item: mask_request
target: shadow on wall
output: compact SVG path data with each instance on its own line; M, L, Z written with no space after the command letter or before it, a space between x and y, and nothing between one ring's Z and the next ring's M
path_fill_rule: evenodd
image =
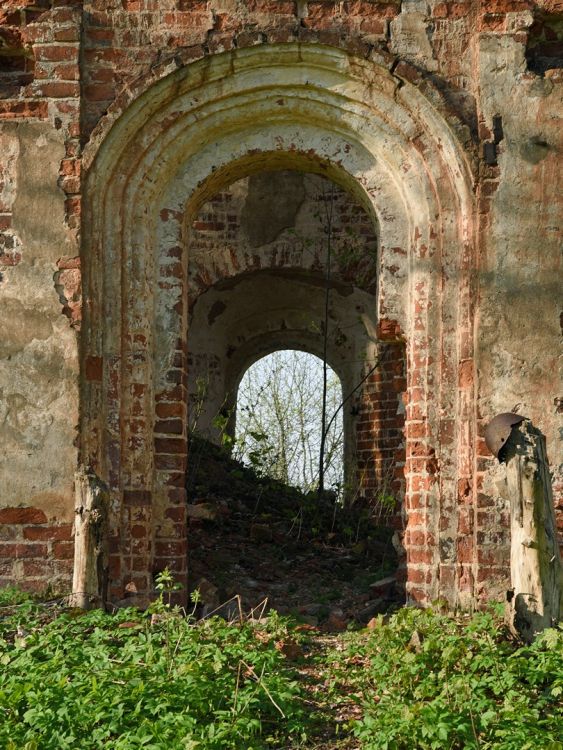
M35 60L31 46L27 46L19 29L9 25L0 29L0 98L10 98L18 95L21 89L31 83L35 76Z
M542 76L549 70L559 69L563 67L563 14L549 14L538 11L535 14L534 22L529 31L528 40L526 47L526 57L528 68L535 73Z

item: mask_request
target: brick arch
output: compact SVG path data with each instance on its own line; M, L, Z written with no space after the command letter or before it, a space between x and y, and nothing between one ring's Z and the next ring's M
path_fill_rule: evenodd
M378 219L380 234L379 276L376 312L381 340L391 343L407 342L408 377L406 482L408 590L411 598L424 603L440 594L453 601L460 589L472 594L473 559L458 565L455 556L455 537L460 514L459 486L466 505L472 502L474 466L474 424L471 275L474 260L472 180L466 156L449 125L427 98L377 64L321 45L265 45L214 56L171 71L129 104L108 132L97 152L93 143L86 182L84 255L86 300L83 343L82 461L91 464L110 485L113 504L112 591L117 597L127 582L149 591L151 574L166 563L185 576L184 490L186 413L187 259L185 220L209 195L249 172L278 168L317 170L360 197Z
M238 387L244 374L258 359L280 349L297 349L323 358L324 342L319 325L324 315L325 291L323 273L293 269L262 268L256 271L220 281L197 298L190 315L188 374L188 396L198 416L197 427L199 433L213 440L219 440L219 434L214 425L216 415L226 406L235 410ZM327 341L327 362L338 375L344 392L348 394L360 385L344 412L345 453L348 478L357 486L355 456L357 443L362 440L375 441L374 426L358 414L353 414L349 406L367 403L380 389L360 387L364 373L376 362L379 347L373 336L376 326L374 296L348 285L333 281L329 302L329 325ZM206 384L207 397L203 403L198 401L201 381Z

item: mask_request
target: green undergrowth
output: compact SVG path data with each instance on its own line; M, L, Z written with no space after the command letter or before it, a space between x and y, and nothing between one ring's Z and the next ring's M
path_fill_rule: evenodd
M336 748L382 750L563 750L563 633L555 628L545 631L530 647L516 643L506 632L499 617L487 612L455 619L429 610L403 608L386 621L381 617L373 629L328 636L297 626L273 612L266 618L229 624L216 618L197 623L165 604L162 597L147 614L130 608L112 614L61 609L59 605L35 602L14 591L0 599L0 748L7 750L86 750L104 748L111 750L264 750L268 748L332 750ZM291 656L288 644L299 645Z
M372 631L348 635L346 649L336 651L329 656L330 687L332 695L353 697L363 710L362 718L352 723L352 729L364 750L524 750L539 748L543 750L563 750L563 631L556 629L545 630L531 646L522 646L510 638L499 618L490 613L478 613L471 618L454 619L426 610L403 608L384 626L382 618Z
M49 750L109 748L113 750L181 749L188 750L235 748L245 750L280 747L282 740L303 733L303 711L293 673L275 644L288 633L286 624L274 614L260 622L230 625L217 617L196 625L165 607L155 617L132 610L122 610L111 616L98 610L86 613L70 610L51 619L46 609L31 602L0 618L0 747L9 750Z

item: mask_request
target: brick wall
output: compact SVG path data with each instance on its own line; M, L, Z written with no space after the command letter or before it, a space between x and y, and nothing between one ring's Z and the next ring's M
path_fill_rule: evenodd
M80 211L80 139L81 135L80 110L80 46L82 19L81 3L61 0L42 0L38 2L12 2L0 11L0 27L3 37L8 39L11 47L9 56L0 56L0 122L11 120L49 120L55 129L64 131L67 154L61 163L59 187L65 191L68 226L78 231Z
M0 508L0 588L17 582L18 586L28 591L41 592L48 590L54 594L67 593L69 581L72 576L73 553L72 524L66 523L49 522L43 510L31 508Z

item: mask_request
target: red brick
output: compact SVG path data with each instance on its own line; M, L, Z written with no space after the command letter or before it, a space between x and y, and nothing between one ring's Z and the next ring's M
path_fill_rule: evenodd
M146 555L141 556L137 555L138 556L133 556L131 564L131 570L135 572L140 572L146 570L149 564L149 562Z
M160 438L156 437L154 441L155 449L156 453L169 454L187 454L187 441L182 438Z
M43 511L35 508L0 508L0 523L5 524L41 524L47 522L47 517Z
M65 541L58 541L53 543L53 555L55 559L72 559L74 555L74 546L73 542Z
M165 402L161 402L156 405L156 413L158 417L165 419L171 417L183 417L186 409L185 405L181 402L173 402L169 403Z
M458 539L457 546L457 558L458 562L463 563L472 563L474 560L474 556L475 552L474 549L473 536L469 537L465 537Z
M418 588L414 588L409 584L407 584L408 588L409 599L416 602L420 604L424 604L428 603L428 596L426 592L422 589Z
M155 467L160 470L176 470L185 472L187 461L187 456L180 454L155 454Z
M0 543L0 558L5 557L12 557L17 559L24 558L45 557L47 554L47 546L44 544L28 543L30 544L20 543Z
M187 501L187 492L185 488L169 487L171 488L167 488L167 494L169 503L176 505L185 505Z
M0 100L0 119L47 119L48 115L48 103L44 101L17 101L8 99Z
M377 18L365 18L361 21L360 28L362 33L370 35L377 35L381 36L385 35L387 27L386 23L384 20Z
M162 472L161 481L164 480L164 484L168 486L179 487L184 487L186 482L186 476L185 471L179 471L177 472L167 472L169 473Z
M84 95L87 100L93 102L97 102L101 101L105 102L113 100L115 93L115 87L110 84L98 83L100 84L89 84L84 87Z
M184 523L186 518L186 508L179 506L181 507L170 507L166 509L165 513L165 517L177 522Z
M73 1L67 2L67 0L62 0L58 5L60 6L53 9L50 14L53 21L58 25L62 25L71 22L78 23L78 11L73 8L72 5L78 5L78 3L73 3ZM56 7L57 5L57 3L53 3Z
M55 541L70 540L72 537L73 524L59 524L61 525L47 526L31 526L23 528L23 535L26 540L37 541Z
M152 494L149 490L141 489L125 489L123 494L124 498L124 504L130 506L149 506L152 502Z
M408 583L413 584L427 584L431 583L432 579L432 574L430 570L411 568L407 568L407 579Z
M57 42L76 42L80 41L80 31L77 25L75 26L71 26L60 28L55 28L54 33L54 40Z
M183 400L186 394L186 390L183 384L177 384L177 385L162 392L156 395L155 399L157 403L162 401L171 402L178 402Z
M23 565L23 573L26 577L35 578L50 578L52 574L53 565L51 561L43 560L39 561L35 560L24 560Z
M161 435L182 435L184 431L184 422L180 419L162 419L155 422L154 429L155 433Z
M184 555L187 550L186 542L170 541L165 542L163 541L156 541L155 546L155 555L158 557L174 557Z
M78 58L79 51L78 46L62 45L36 45L34 48L34 53L37 60L44 61L51 61L55 62L60 61L74 60Z
M89 355L85 358L84 365L84 374L87 381L92 381L101 382L103 375L103 358L95 356Z
M78 64L61 64L54 68L53 73L53 77L61 81L78 81L80 78L80 69Z
M424 549L407 549L407 559L409 564L432 564L433 560L433 551Z
M465 388L472 387L474 378L473 371L473 360L466 360L461 362L459 366L458 384L460 388Z
M150 536L150 530L145 526L138 525L134 525L131 529L131 536L136 539L144 539Z

